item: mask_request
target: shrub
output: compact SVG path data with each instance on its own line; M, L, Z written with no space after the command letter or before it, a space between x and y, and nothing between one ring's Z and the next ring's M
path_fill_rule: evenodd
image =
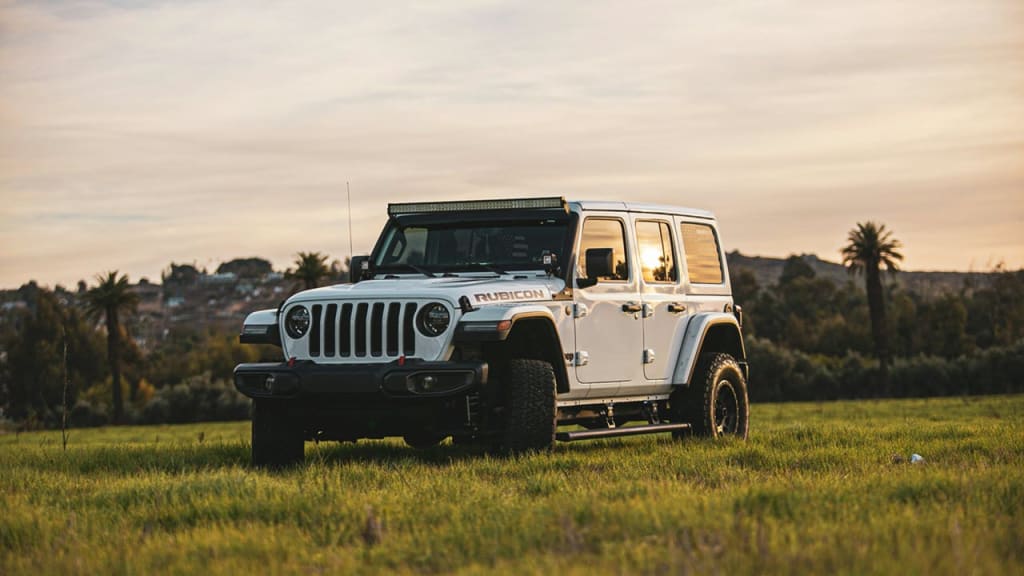
M227 420L240 420L247 419L249 415L249 400L231 385L222 380L213 380L208 372L187 379L177 384L156 390L151 399L142 409L142 419L148 423L182 423Z
M1024 341L1012 346L988 349L971 356L964 356L954 359L923 355L897 359L892 367L887 384L883 387L877 362L852 351L842 357L814 356L780 347L769 341L750 337L747 341L748 360L751 366L750 396L752 401L766 402L779 401L810 401L886 397L920 397L1024 392Z
M109 421L108 408L105 404L99 403L94 404L84 399L80 399L72 408L68 415L68 426L74 428L92 427L105 426Z

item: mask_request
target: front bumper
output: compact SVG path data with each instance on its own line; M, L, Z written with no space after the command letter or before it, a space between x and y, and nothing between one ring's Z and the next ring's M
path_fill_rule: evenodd
M310 361L287 363L251 363L238 365L234 372L235 387L249 398L280 398L314 400L354 399L363 398L416 398L447 397L462 394L487 383L488 365L484 362L433 362L408 360L401 364L394 362L383 364L316 364Z

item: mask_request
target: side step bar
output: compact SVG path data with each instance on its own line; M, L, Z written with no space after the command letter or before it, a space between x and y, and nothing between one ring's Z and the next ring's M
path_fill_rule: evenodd
M570 432L560 432L556 433L556 440L565 442L569 442L588 439L618 437L657 433L681 430L687 430L691 428L691 424L687 423L672 423L670 424L658 424L633 426L618 428L608 428L589 430L585 430Z

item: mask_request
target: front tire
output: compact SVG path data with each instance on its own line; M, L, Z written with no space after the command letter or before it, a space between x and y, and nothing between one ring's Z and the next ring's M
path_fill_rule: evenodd
M749 405L746 381L738 362L730 354L714 353L702 356L694 373L694 378L688 387L675 389L670 400L671 415L674 422L690 422L692 433L698 436L715 437L733 436L745 440L748 435Z
M550 364L541 360L525 359L514 359L509 362L502 381L504 392L504 423L502 437L502 447L505 452L515 454L533 451L542 451L550 449L555 442L556 420L555 393L556 383L554 370Z
M297 419L294 408L289 401L270 399L254 399L252 419L252 465L259 468L278 469L300 464L304 459L304 439L303 430Z

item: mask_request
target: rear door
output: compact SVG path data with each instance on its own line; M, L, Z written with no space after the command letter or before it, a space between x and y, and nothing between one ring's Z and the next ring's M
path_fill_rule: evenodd
M629 393L648 394L668 392L677 349L685 323L688 309L681 297L681 276L676 239L672 216L664 217L642 214L634 216L634 227L637 247L640 288L642 305L643 343L642 358L644 369L644 382L634 386Z

